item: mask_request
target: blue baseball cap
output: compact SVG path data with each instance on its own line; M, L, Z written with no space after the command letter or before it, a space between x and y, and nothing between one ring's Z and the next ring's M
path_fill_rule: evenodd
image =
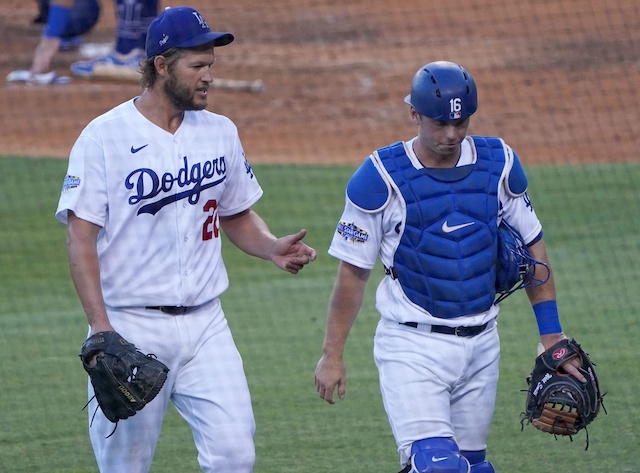
M191 48L211 43L215 46L223 46L232 42L235 38L231 33L221 32L213 32L202 16L193 8L184 6L171 8L167 7L159 16L152 21L148 28L145 47L147 58L157 55L173 47L182 48Z

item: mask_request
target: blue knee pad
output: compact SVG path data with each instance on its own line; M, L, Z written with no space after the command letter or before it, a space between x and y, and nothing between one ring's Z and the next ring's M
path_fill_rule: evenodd
M495 473L495 469L491 463L485 460L486 450L481 450L479 451L461 451L461 454L470 462L471 466L471 473Z
M449 438L439 437L423 439L412 443L410 463L412 468L409 473L470 473L470 465L468 461L464 456L460 454L458 446L455 441Z

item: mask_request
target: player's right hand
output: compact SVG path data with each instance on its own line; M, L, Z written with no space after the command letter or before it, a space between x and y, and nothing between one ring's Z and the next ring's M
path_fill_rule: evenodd
M272 261L280 268L293 274L297 274L304 266L317 258L316 250L301 242L307 233L306 229L302 229L295 234L279 238L275 243L272 257Z
M342 359L333 358L323 355L317 365L315 372L315 381L316 389L322 399L326 401L330 404L335 404L334 395L334 391L337 385L337 394L340 399L344 399L346 392L346 368Z

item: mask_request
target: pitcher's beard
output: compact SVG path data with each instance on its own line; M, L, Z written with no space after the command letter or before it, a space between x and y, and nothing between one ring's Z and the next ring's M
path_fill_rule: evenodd
M170 76L163 86L165 94L173 106L177 109L183 111L198 110L202 110L206 108L207 104L206 100L202 103L196 103L193 98L194 95L192 90L182 84L179 83L175 76Z

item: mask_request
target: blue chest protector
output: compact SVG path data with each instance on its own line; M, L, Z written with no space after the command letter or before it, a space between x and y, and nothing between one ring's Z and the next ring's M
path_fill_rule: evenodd
M390 276L397 278L405 294L411 301L436 317L447 319L484 312L490 308L495 298L497 243L497 220L499 208L498 192L506 161L503 143L499 138L473 137L477 153L477 163L460 167L441 169L430 168L416 169L408 158L401 142L378 150L379 161L393 182L393 186L404 201L405 215L404 229L394 256L393 268L388 268Z

